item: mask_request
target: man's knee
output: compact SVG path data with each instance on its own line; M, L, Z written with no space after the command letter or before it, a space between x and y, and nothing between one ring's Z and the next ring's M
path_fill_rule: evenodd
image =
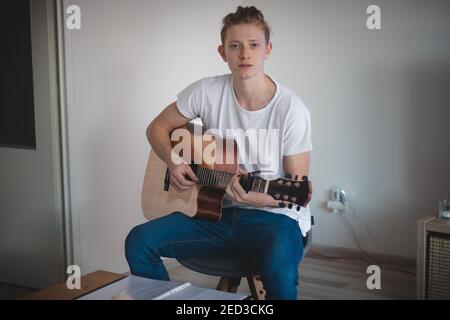
M155 234L151 231L147 221L147 223L142 224L134 227L128 234L125 241L125 255L127 260L134 259L145 256L146 257L156 253L156 248L157 244L154 238Z
M137 250L137 247L141 245L142 243L140 240L141 236L140 235L142 231L142 227L143 226L139 225L133 228L128 234L125 241L125 252L127 259L133 252Z
M125 252L127 260L130 258L138 256L141 257L154 257L155 259L159 259L158 252L161 245L165 240L169 234L168 229L169 227L180 223L184 216L183 214L176 212L169 215L135 226L128 234L125 240Z

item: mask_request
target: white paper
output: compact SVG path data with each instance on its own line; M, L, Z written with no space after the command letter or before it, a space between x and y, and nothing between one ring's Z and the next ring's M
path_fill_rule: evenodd
M244 299L247 295L240 294L236 294L198 287L193 286L190 282L176 282L156 280L131 275L125 278L80 297L79 300L240 300Z

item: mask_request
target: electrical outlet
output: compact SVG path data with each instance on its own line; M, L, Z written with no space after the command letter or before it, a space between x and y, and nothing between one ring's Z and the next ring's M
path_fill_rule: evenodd
M343 212L347 211L346 210L346 203L348 199L346 191L339 187L335 185L334 185L331 190L331 198L332 199L327 202L327 208L331 209L334 213Z
M336 186L333 186L331 192L331 201L336 201L340 202L340 188Z
M344 203L347 201L348 201L347 192L341 188L335 185L334 185L331 190L331 201L336 201Z

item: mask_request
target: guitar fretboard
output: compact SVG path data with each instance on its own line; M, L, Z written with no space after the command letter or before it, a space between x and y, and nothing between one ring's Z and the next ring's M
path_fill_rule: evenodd
M212 187L220 189L225 190L228 184L232 178L234 174L228 172L215 170L202 167L196 167L196 173L198 180L198 184L205 186ZM249 183L249 191L265 193L267 192L266 187L266 180L258 177L244 177L249 180L245 182Z

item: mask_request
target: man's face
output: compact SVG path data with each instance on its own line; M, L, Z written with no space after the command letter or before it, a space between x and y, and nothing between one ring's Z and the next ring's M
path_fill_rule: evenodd
M272 49L272 45L270 41L266 46L264 31L259 27L253 24L241 24L232 26L227 30L227 34L224 45L220 45L218 50L224 61L227 62L232 74L243 79L248 79L263 71L264 60L268 58Z

